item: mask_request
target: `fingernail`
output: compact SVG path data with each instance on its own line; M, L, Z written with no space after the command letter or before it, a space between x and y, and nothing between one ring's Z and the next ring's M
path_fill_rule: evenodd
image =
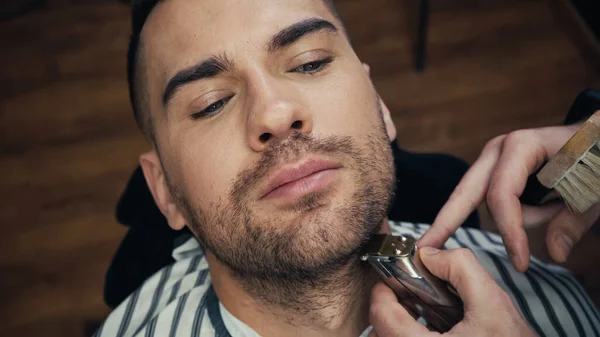
M421 250L422 254L429 255L434 255L440 252L440 250L432 247L422 247Z
M559 234L559 239L557 240L561 250L563 251L565 258L568 256L573 245L573 242L569 236L562 234L560 236Z

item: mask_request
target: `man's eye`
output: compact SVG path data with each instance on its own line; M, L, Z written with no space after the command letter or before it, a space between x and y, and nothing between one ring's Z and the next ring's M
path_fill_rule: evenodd
M324 59L306 63L295 68L293 71L294 72L309 74L315 73L320 71L324 69L327 65L333 61L333 57L329 57Z
M193 113L191 116L193 120L214 115L220 111L223 107L231 98L232 97L228 97L220 100L213 103L203 110L199 112Z

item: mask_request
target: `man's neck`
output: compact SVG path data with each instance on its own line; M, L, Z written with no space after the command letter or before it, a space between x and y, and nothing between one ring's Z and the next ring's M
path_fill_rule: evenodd
M304 289L302 294L302 299L298 299L293 305L286 304L278 305L271 300L266 301L247 292L235 279L220 271L220 267L213 268L215 257L209 255L209 260L212 279L217 296L225 308L234 316L264 337L277 336L359 336L368 326L368 308L370 291L377 279L377 275L367 266L350 266L345 270L341 270L338 275L332 275L330 280L321 281L317 287Z
M264 337L279 336L309 336L313 337L328 336L359 336L369 325L368 316L370 293L373 286L378 280L378 276L369 265L362 263L357 259L326 279L311 285L307 285L301 290L296 289L287 291L295 292L294 296L286 298L285 289L274 289L268 299L249 292L239 281L232 277L228 269L217 260L215 256L209 253L208 257L214 288L218 297L225 308L234 316ZM389 232L386 219L382 232ZM295 303L289 304L290 298L295 298Z

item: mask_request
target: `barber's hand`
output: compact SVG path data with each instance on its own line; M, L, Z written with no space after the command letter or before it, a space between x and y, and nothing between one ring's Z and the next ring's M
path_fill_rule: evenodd
M437 216L432 226L417 243L421 247L428 246L439 247L444 243L476 208L485 202L511 256L516 271L525 271L529 265L529 251L528 240L524 229L548 223L546 237L546 246L551 257L557 262L565 262L572 247L598 218L600 214L600 208L596 207L581 215L571 214L561 201L542 206L527 206L520 203L519 198L523 191L528 177L532 174L562 147L581 125L570 126L552 127L516 131L509 134L497 137L487 143L478 159L467 172Z
M495 282L479 262L471 251L465 249L441 250L425 247L420 250L420 256L423 263L433 274L447 281L455 287L465 306L464 319L443 336L485 336L508 337L530 337L537 336L521 316L506 293ZM371 298L370 319L373 329L369 337L417 337L440 336L439 333L429 331L426 327L416 321L398 301L393 291L383 283L379 283L374 287Z

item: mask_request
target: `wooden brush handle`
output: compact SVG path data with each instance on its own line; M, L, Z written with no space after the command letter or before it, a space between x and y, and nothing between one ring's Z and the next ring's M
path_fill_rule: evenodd
M600 110L597 110L568 141L548 162L537 175L538 180L547 188L553 188L589 150L600 139Z

